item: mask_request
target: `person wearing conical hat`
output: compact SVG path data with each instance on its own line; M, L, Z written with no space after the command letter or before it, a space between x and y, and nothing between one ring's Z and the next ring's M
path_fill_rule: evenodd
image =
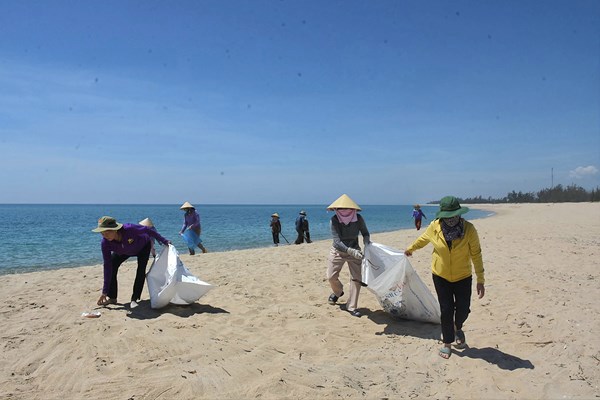
M270 222L270 226L272 231L272 236L274 245L277 246L279 245L279 236L281 232L281 225L279 215L278 213L273 213L271 216L272 218Z
M98 226L91 231L102 234L101 246L104 272L104 282L101 295L97 302L98 305L104 306L117 303L118 286L117 275L119 268L124 261L131 257L137 257L138 266L136 272L131 299L131 307L137 307L137 302L141 297L145 279L147 264L150 256L152 239L156 239L165 246L172 243L160 235L156 230L140 224L118 223L114 217L104 216L98 220Z
M330 221L330 225L333 241L328 260L327 278L333 293L328 298L329 304L335 305L340 297L344 296L343 285L338 277L344 264L348 264L351 278L346 306L346 311L359 318L361 314L358 310L358 300L362 282L361 265L363 256L359 243L359 232L362 236L364 247L370 243L370 235L363 217L357 212L362 210L348 195L343 194L326 209L335 211Z
M452 343L456 342L456 348L466 348L466 339L462 328L470 312L470 306L472 290L472 272L474 268L477 280L476 288L479 299L485 295L483 258L478 234L473 224L463 219L461 215L469 211L468 207L461 207L457 198L453 196L446 196L440 200L440 210L436 215L436 219L430 223L426 230L403 252L407 256L411 256L413 252L431 243L433 247L432 260L431 264L433 280L440 307L443 346L439 350L439 354L443 359L448 359L452 352Z
M421 209L421 208L419 204L415 204L413 209L412 216L414 220L415 226L417 230L420 230L422 223L422 219L423 217L427 219L427 218Z
M139 222L139 225L145 226L152 230L156 231L156 229L151 219L150 218L146 218ZM155 238L151 238L151 254L153 258L156 258L155 242Z
M192 204L186 201L180 208L185 211L184 218L184 222L180 234L183 237L187 244L190 255L195 255L195 248L196 246L202 250L202 253L207 253L207 249L203 246L201 236L201 224L199 215Z

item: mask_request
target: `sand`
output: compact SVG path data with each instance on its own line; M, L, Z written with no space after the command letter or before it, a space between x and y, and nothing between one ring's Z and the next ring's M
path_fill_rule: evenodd
M463 399L587 399L600 397L600 317L597 305L600 299L600 203L487 205L477 207L496 212L494 217L473 221L481 238L486 274L486 297L472 300L472 312L465 326L469 349L455 350L448 361L438 356L440 325L393 319L382 310L373 294L363 288L359 303L363 316L357 318L326 301L330 291L324 274L330 241L182 257L184 263L198 277L218 286L193 305L151 310L146 287L140 306L130 311L128 304L136 264L128 262L121 267L119 304L105 308L95 306L102 283L102 266L98 266L1 276L0 315L1 354L0 359L0 399L282 399L343 398L385 399L408 398ZM415 229L372 235L372 240L402 250L419 235ZM427 286L433 291L429 267L431 247L416 252L410 261ZM100 310L101 318L81 318L81 312ZM344 267L343 281L350 279Z

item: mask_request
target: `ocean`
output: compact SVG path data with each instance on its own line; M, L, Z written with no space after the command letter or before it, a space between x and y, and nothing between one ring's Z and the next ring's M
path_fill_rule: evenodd
M29 204L25 205L9 204L0 204L0 274L17 273L101 264L100 234L91 232L97 225L97 219L104 215L115 217L119 222L136 223L147 217L151 218L160 234L171 241L182 254L187 253L187 248L179 234L183 221L183 212L178 205L123 205ZM280 216L283 236L292 244L296 238L295 220L301 210L306 211L312 240L330 239L329 221L333 213L326 210L326 205L197 205L201 219L203 244L211 252L219 252L273 246L269 224L272 213L277 212ZM363 216L371 233L385 232L414 227L412 219L412 205L361 205ZM438 206L422 206L428 219L423 221L423 230L435 215ZM469 220L489 216L491 212L471 210L464 216ZM281 245L287 244L283 237L280 239Z

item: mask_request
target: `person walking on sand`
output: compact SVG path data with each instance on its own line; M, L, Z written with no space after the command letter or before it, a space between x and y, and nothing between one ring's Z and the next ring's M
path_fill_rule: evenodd
M421 209L420 204L415 204L414 207L412 214L413 220L414 218L414 223L417 230L420 230L422 222L422 218L427 218Z
M303 209L299 214L299 215L296 219L295 224L295 228L297 232L297 238L294 244L302 244L306 239L306 243L311 243L310 236L309 228L309 224L306 217L306 213Z
M333 242L328 259L327 278L333 293L328 298L329 304L335 305L338 299L344 295L343 285L339 279L339 275L343 265L347 262L351 277L349 295L345 308L352 316L359 317L362 315L358 310L358 300L362 282L361 263L363 256L359 244L358 235L361 234L363 238L363 243L365 247L370 243L370 235L363 217L357 212L362 210L349 196L343 194L326 209L336 211L330 221L330 226Z
M272 236L274 245L277 246L279 245L279 236L281 232L281 226L280 219L278 213L275 213L271 215L272 218L270 222L270 226L272 231Z
M145 279L146 267L150 256L152 239L156 239L164 245L169 245L171 242L160 235L157 231L138 224L118 223L114 217L104 216L98 220L98 226L91 231L102 234L101 247L103 259L104 277L102 293L96 304L103 306L117 303L118 286L117 275L120 266L124 261L133 256L137 257L138 266L136 272L131 299L131 308L135 307L141 296Z
M463 330L463 326L470 312L470 306L472 290L472 272L473 266L477 277L476 289L479 299L483 298L485 293L484 282L484 270L482 254L478 234L473 224L463 219L461 215L469 211L468 207L461 207L457 198L453 196L446 196L440 200L440 209L424 233L411 244L405 251L405 256L411 256L413 252L431 243L433 247L432 265L432 276L440 307L443 347L438 351L441 357L447 359L451 354L451 343L456 342L456 348L466 348L466 339Z
M207 253L207 249L203 246L201 236L201 228L200 217L193 205L186 201L180 208L185 211L184 218L184 222L180 234L184 239L186 241L190 255L195 255L195 248L196 246L202 250L202 253Z

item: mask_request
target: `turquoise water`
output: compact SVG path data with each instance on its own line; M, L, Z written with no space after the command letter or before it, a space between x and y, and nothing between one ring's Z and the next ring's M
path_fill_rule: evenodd
M147 217L151 218L160 234L172 241L179 251L185 253L187 248L179 234L183 221L183 214L178 205L22 205L0 204L0 274L26 272L38 270L101 264L100 235L91 231L97 224L98 218L104 215L114 216L120 222L136 223ZM311 240L330 239L329 221L333 213L326 211L326 205L205 205L198 208L202 223L202 241L209 251L215 252L272 246L272 238L269 225L271 213L277 212L280 216L283 234L291 244L296 239L295 220L301 210L305 210L310 224ZM373 205L363 207L362 214L371 233L385 232L413 227L411 205ZM471 210L466 216L469 220L488 216L490 212ZM430 219L424 221L423 227L434 217L437 207L423 207L425 213ZM286 244L285 240L281 238L281 243Z

